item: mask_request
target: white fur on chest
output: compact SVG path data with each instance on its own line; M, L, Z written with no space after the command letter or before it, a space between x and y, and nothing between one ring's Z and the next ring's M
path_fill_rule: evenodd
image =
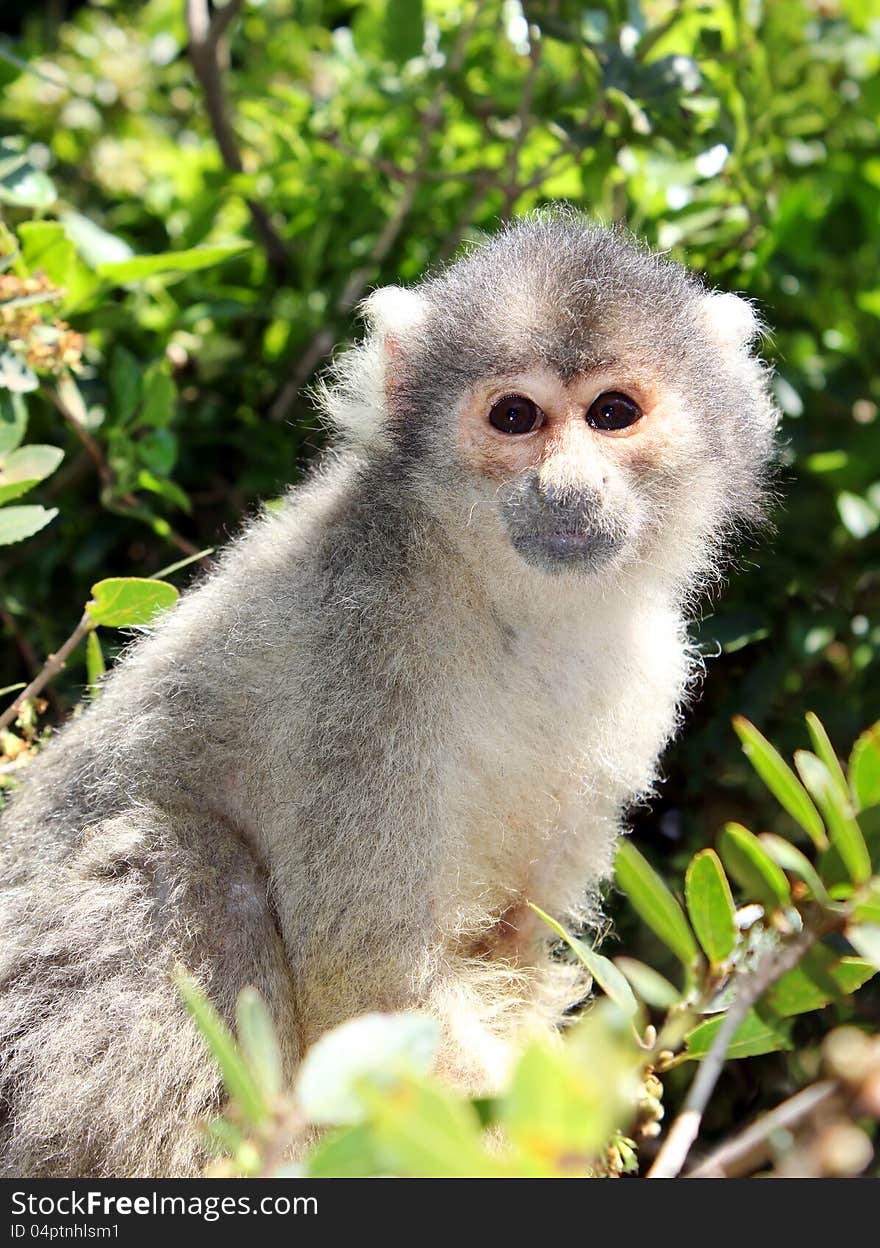
M510 633L504 650L487 656L459 710L461 726L445 821L456 848L447 889L458 930L478 930L519 898L526 897L560 916L577 911L588 889L609 872L622 808L651 787L658 753L672 731L688 669L679 617L664 605L600 602L569 612L534 613Z

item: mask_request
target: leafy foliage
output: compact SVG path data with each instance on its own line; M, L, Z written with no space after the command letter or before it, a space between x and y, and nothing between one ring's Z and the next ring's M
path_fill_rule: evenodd
M216 65L228 130L206 104L203 61L188 36L182 0L92 1L0 21L0 365L0 688L15 698L72 637L67 663L0 728L0 787L8 785L41 738L41 715L60 720L113 657L119 627L140 626L175 593L159 584L209 552L251 506L296 479L323 439L304 388L335 347L354 334L355 305L376 284L412 279L500 220L562 197L606 221L622 221L724 287L747 293L765 316L784 426L774 527L693 629L707 672L687 729L667 757L665 785L617 863L621 894L610 900L623 955L568 942L628 1019L649 1011L677 1020L664 1099L677 1105L691 1065L718 1033L725 975L791 937L810 906L845 923L850 948L820 947L748 1015L730 1052L762 1052L754 1078L726 1075L704 1125L711 1139L810 1078L834 1024L877 1025L877 984L848 999L867 962L876 965L880 911L874 876L880 832L880 728L861 733L844 771L831 742L852 740L876 718L880 688L880 385L874 348L880 299L875 259L880 235L880 7L875 0L740 5L731 0L610 0L587 7L572 0L394 3L378 0L235 3ZM364 1164L406 1172L404 1138L422 1113L458 1142L459 1158L482 1156L480 1107L453 1103L419 1074L401 1099L374 1097L368 1118L323 1141L312 1163L328 1174ZM579 1122L543 1124L548 1153L522 1127L532 1110L591 1095L569 1051L532 1054L508 1108L493 1110L517 1143L518 1167L553 1168L566 1141L579 1158L596 1145ZM242 1061L270 1063L253 1004L241 1031ZM620 1136L597 1168L633 1165L632 1147ZM651 1102L656 1075L642 1061L642 1100ZM455 1151L423 1159L426 1169L454 1163ZM843 1037L830 1064L856 1043ZM245 1140L252 1167L265 1156Z

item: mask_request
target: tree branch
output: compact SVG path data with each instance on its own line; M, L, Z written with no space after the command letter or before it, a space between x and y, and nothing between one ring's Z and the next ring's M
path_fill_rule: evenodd
M735 1033L752 1007L769 987L786 972L794 968L809 949L828 932L841 925L841 916L820 911L814 923L805 920L802 930L786 943L763 958L754 969L740 978L738 992L721 1025L708 1053L701 1063L679 1116L673 1124L647 1178L672 1178L678 1175L699 1132L705 1110L726 1061L727 1051Z
M806 1087L771 1111L759 1118L739 1135L719 1147L684 1177L691 1178L731 1178L749 1176L772 1156L772 1137L779 1131L793 1129L809 1118L820 1108L827 1106L839 1096L840 1090L836 1081L826 1080Z
M244 167L230 116L230 112L221 70L229 61L224 37L229 26L240 12L242 0L230 0L210 16L207 0L186 0L186 19L189 36L189 53L195 74L203 90L209 122L225 166L232 173L242 172ZM247 203L254 226L266 255L271 270L279 276L287 269L289 262L288 252L285 244L275 229L265 207L249 197Z
M28 685L0 715L0 730L9 726L16 718L25 701L38 695L52 678L64 668L67 659L80 643L93 628L94 624L89 614L85 611L78 625L56 653L50 655L40 671Z

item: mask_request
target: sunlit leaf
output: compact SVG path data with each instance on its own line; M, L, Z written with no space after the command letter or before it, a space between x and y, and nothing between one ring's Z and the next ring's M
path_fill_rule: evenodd
M773 861L783 870L799 878L809 889L815 899L823 904L828 902L828 894L817 872L806 856L794 845L782 838L770 833L763 833L758 838L762 847Z
M369 1112L363 1090L371 1084L387 1090L393 1086L401 1074L420 1075L430 1070L439 1042L439 1029L435 1020L422 1013L379 1014L373 1013L357 1017L327 1032L309 1049L299 1069L296 1084L297 1101L308 1120L320 1124L343 1125L363 1121Z
M790 1017L821 1008L829 1002L843 998L856 991L875 974L876 968L862 958L839 957L831 950L823 946L815 946L803 956L797 967L783 975L762 998L762 1002L780 1017Z
M726 1055L728 1059L739 1059L792 1048L791 1023L775 1020L765 1020L752 1009L735 1033ZM687 1058L695 1060L706 1057L726 1016L722 1015L699 1024L686 1038Z
M240 1050L264 1096L270 1101L280 1093L283 1085L282 1062L274 1025L270 1014L260 994L254 988L245 988L239 994L236 1007L236 1027Z
M572 936L556 921L531 902L530 907L572 950L609 998L629 1017L635 1017L639 1012L639 1005L626 978L613 962L594 950L583 941Z
M719 838L719 849L726 868L742 887L750 899L756 900L769 911L790 905L790 888L785 874L762 846L757 837L742 825L731 823L725 826Z
M854 883L859 884L866 882L871 877L871 861L865 840L854 815L848 793L841 793L822 761L814 755L806 751L797 751L795 761L802 779L822 812L832 844L842 859Z
M869 808L880 804L880 721L858 737L851 753L849 763L849 772L853 795L859 809Z
M138 282L150 277L169 276L191 272L214 266L249 249L250 243L241 242L232 244L196 247L184 251L134 256L129 259L101 263L96 267L99 275L120 285Z
M179 591L171 584L153 579L128 577L124 578L108 578L91 586L92 600L85 606L94 624L110 627L135 627L150 623L156 615L172 606L179 596Z
M689 918L702 948L713 965L727 960L735 945L737 933L734 904L729 885L720 861L712 849L706 849L697 854L692 860L687 870L685 895Z
M625 975L638 997L648 1005L664 1010L668 1009L680 999L681 994L667 979L652 968L635 959L623 956L614 959L616 965Z
M862 923L850 925L847 930L847 938L859 954L870 962L876 969L880 971L880 925Z
M58 514L58 508L48 508L38 505L23 505L21 506L7 506L0 509L0 546L16 543L37 533L52 521Z
M828 841L821 817L797 777L770 743L750 722L742 717L736 717L733 722L734 728L742 743L744 752L758 774L782 806L804 829L819 850L827 848Z
M220 1070L227 1091L251 1123L258 1124L266 1117L267 1107L259 1087L242 1057L232 1035L207 997L196 982L181 972L176 978L177 989Z
M615 874L617 885L626 895L638 914L679 959L689 972L699 960L700 954L696 941L679 904L660 877L630 841L622 840L618 848L615 864Z

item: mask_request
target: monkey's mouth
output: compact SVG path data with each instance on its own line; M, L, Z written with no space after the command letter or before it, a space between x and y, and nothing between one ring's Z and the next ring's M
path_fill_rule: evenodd
M512 537L514 547L526 561L549 570L573 570L594 571L606 563L614 554L618 546L618 541L612 534L600 529L552 528L513 532Z

